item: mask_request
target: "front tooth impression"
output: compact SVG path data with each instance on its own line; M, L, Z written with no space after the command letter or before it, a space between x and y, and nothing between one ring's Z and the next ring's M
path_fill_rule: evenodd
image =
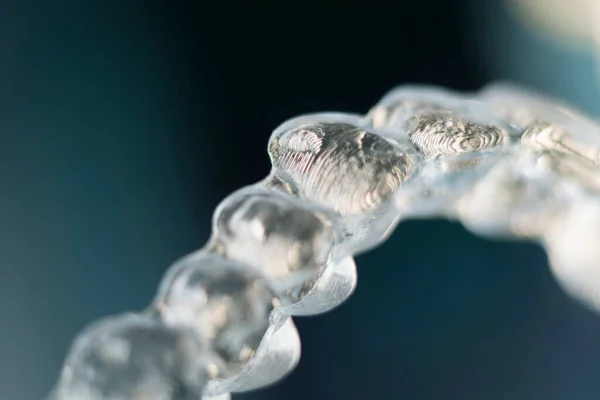
M412 175L414 164L412 158L396 143L352 125L344 123L318 123L288 130L271 138L269 145L269 153L274 167L287 175L298 185L303 197L331 208L344 216L359 215L373 210L385 203Z

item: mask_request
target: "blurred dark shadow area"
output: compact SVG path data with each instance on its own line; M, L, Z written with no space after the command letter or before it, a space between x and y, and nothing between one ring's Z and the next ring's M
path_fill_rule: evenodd
M162 274L174 260L202 246L209 234L212 210L229 192L264 178L270 168L265 145L272 130L283 121L299 114L322 111L366 112L387 90L404 83L428 83L460 90L474 90L495 79L511 80L560 96L591 113L599 113L600 90L594 44L582 45L558 38L565 30L546 30L506 2L500 0L376 1L261 2L26 0L0 3L0 316L0 399L41 400L53 385L71 340L81 328L98 317L142 308L151 300ZM403 223L382 247L357 259L360 280L356 294L340 308L323 316L296 319L303 342L303 358L296 371L277 386L234 397L241 399L580 400L599 399L600 317L576 304L559 289L548 269L544 252L533 244L484 241L469 234L458 224L438 220Z

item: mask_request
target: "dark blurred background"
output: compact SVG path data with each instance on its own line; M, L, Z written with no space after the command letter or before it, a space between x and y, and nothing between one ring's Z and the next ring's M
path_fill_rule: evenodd
M428 83L469 91L497 79L511 80L557 95L594 114L600 96L594 46L572 46L532 27L502 0L378 1L359 3L336 1L269 2L21 0L0 2L0 399L41 400L54 383L71 340L84 325L101 316L144 307L152 297L162 275L172 261L202 245L209 235L211 211L230 191L263 178L270 168L265 146L272 129L296 114L330 110L365 112L388 90L403 83ZM296 319L303 341L303 359L296 371L278 386L236 398L244 399L577 400L597 400L600 395L600 317L574 303L560 290L550 274L544 252L533 244L489 242L470 235L460 225L442 221L402 223L390 240L375 252L358 257L359 285L356 294L339 309L323 316Z

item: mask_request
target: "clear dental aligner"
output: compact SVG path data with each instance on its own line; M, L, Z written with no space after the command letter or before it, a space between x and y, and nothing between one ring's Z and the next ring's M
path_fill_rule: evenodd
M534 239L547 249L553 273L569 294L595 309L600 306L597 294L600 284L600 129L594 122L557 103L507 85L491 85L477 93L463 94L428 86L404 86L391 91L366 116L341 113L325 113L302 116L287 121L274 131L267 147L274 168L265 180L233 193L220 204L214 214L212 236L202 249L180 260L168 270L151 305L144 312L121 315L95 323L76 338L51 398L57 400L149 400L228 399L230 393L255 389L279 381L297 365L300 357L300 341L291 316L323 313L339 305L353 293L357 278L353 256L381 244L401 220L422 217L443 217L460 221L472 232L488 237Z

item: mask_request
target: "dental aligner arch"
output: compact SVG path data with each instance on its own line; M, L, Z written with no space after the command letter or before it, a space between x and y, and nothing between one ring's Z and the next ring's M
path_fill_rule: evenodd
M546 248L554 275L568 293L592 308L600 307L596 292L600 282L600 126L559 103L508 85L497 84L475 93L462 94L430 86L402 86L391 91L367 115L324 113L296 117L280 125L270 137L268 149L273 167L267 179L229 195L214 211L211 238L203 248L176 262L167 272L151 305L145 311L104 319L85 330L76 338L51 398L55 400L126 400L227 399L230 393L251 390L275 383L294 369L300 358L300 340L291 316L320 314L336 307L352 294L357 278L353 256L380 245L402 219L440 217L461 221L468 230L486 237L534 240Z

